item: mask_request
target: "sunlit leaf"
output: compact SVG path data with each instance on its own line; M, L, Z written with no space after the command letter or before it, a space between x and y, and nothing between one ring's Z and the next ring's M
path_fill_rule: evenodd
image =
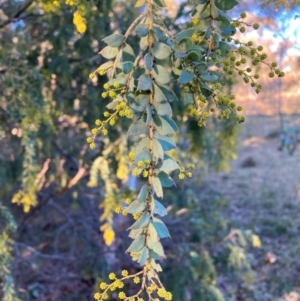
M161 257L165 256L163 248L161 243L160 242L156 242L156 243L149 244L149 248L154 252Z
M163 148L161 144L157 139L153 139L152 143L153 145L153 156L155 161L157 161L159 159L163 159L164 157L164 152Z
M107 59L111 59L115 57L116 57L116 54L117 56L119 50L117 50L119 49L114 47L108 46L105 47L105 48L100 51L100 53L103 57Z
M158 115L155 115L153 119L154 119L155 127L158 134L163 135L171 135L175 133L173 129L169 123L164 119Z
M137 0L136 5L135 3L135 7L140 7L144 5L145 5L146 1L147 0Z
M179 165L171 158L166 158L168 159L164 159L163 163L160 169L160 170L165 172L168 173L169 173L178 169L179 169Z
M153 68L153 72L154 76L156 82L163 84L166 84L170 82L171 78L169 73L163 66L159 65L155 65Z
M170 56L171 52L172 52L170 47L164 43L158 42L154 44L153 51L154 56L159 59L164 59Z
M142 118L140 118L132 123L128 130L127 135L128 137L133 136L138 136L142 134L147 134L149 131L148 127Z
M154 176L153 178L152 176L152 186L158 198L162 198L163 196L163 191L161 183L159 179L160 178L158 178Z

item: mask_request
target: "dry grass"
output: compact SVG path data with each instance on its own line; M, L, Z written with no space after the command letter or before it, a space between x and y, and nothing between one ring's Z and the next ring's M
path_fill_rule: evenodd
M269 133L278 129L278 120L273 117L250 116L242 132L238 155L238 159L232 163L232 169L230 173L211 174L207 180L211 183L225 196L229 203L227 214L234 228L247 229L252 229L260 236L262 243L262 248L255 253L254 268L259 276L256 285L256 290L262 294L257 300L275 300L286 293L293 291L300 291L300 156L300 148L291 156L284 152L278 152L279 141L275 138L271 139L265 138ZM269 252L274 253L276 260L272 265L265 262L265 256ZM285 117L286 121L292 123L297 117Z

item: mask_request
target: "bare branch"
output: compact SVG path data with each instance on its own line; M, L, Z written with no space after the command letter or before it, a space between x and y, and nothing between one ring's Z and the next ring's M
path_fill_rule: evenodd
M32 0L28 0L24 5L24 6L17 11L14 15L6 20L1 24L0 23L0 28L3 28L9 24L19 21L22 17L22 15L31 5L34 1Z

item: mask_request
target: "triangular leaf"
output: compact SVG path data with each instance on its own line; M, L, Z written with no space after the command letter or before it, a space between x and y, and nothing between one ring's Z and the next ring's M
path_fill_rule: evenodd
M127 252L138 252L142 250L145 245L145 241L146 239L145 235L141 234L143 235L138 236L132 243L126 251Z
M145 185L143 185L138 196L138 198L139 202L144 203L146 200L148 193L148 187L145 183Z
M166 209L159 201L155 200L155 206L154 213L157 214L161 216L164 216L168 214L166 213L168 213Z
M160 7L166 7L166 4L164 0L154 0L155 3Z
M166 173L162 171L158 175L159 180L160 178L161 184L162 186L167 188L170 187L175 186L175 183L171 177Z
M148 71L152 71L152 64L153 62L152 57L150 53L147 53L144 58L145 62L145 66Z
M159 103L161 102L165 102L167 100L165 95L158 85L156 84L154 84L154 101Z
M218 80L219 76L216 72L205 72L207 73L202 73L201 76L201 78L207 81L212 82L216 82L214 81Z
M149 102L149 94L139 94L134 100L134 98L127 101L131 104L131 108L136 111L141 112L143 112L145 110L146 106Z
M123 69L124 74L128 74L132 71L133 67L133 62L124 62L122 66L122 71Z
M148 36L145 36L141 38L140 41L140 49L145 50L148 46Z
M144 266L146 262L149 255L149 251L147 247L144 247L142 250L141 254L138 260L138 264L139 262L141 266Z
M216 0L214 1L216 6L221 10L225 11L230 10L237 5L238 5L238 2L235 0L225 0L227 1L221 0Z
M101 40L103 41L107 44L112 47L117 47L121 46L124 40L124 36L121 34L115 34L108 36L105 38Z
M163 191L161 183L159 179L160 178L154 177L152 179L152 184L155 194L156 192L157 197L162 198L163 196Z
M163 118L157 115L155 115L153 119L154 119L155 127L158 134L163 135L171 135L175 133L173 129L167 121Z
M149 248L158 255L162 257L165 256L163 248L161 243L159 242L157 242L150 245L149 243Z
M175 53L175 58L185 58L187 55L187 53L185 52L179 51Z
M158 260L162 257L150 249L149 254L150 258L156 260Z
M135 60L135 54L132 48L129 44L126 44L125 47L122 48L122 61L125 62L129 61L134 62Z
M159 42L158 42L154 44L153 51L154 56L159 59L164 59L170 56L171 52L172 52L171 48L167 45L163 43Z
M160 159L162 160L164 157L164 152L163 148L161 144L157 139L153 139L153 159L154 161L158 161Z
M159 142L161 145L164 151L168 151L176 148L176 145L172 138L168 136L164 136L160 135L157 133L155 133L154 136Z
M151 222L148 227L148 236L149 234L148 240L149 244L152 244L157 242L158 240L159 242L158 236L156 230Z
M177 97L173 90L168 86L164 85L161 85L159 86L161 90L165 96L167 100L172 101L178 101Z
M147 161L145 160L151 161L152 158L150 154L149 150L144 150L142 151L138 154L136 156L134 160L134 161L137 165L137 162L142 161Z
M137 89L139 90L146 91L151 89L152 87L152 80L149 74L144 74L139 78L138 85Z
M139 154L141 151L145 150L149 150L149 137L146 137L142 139L135 145L134 152L135 154Z
M109 103L106 107L106 108L111 110L115 110L117 105L122 101L122 99L120 100L115 99L115 100Z
M162 270L161 266L159 265L161 264L156 263L154 259L153 260L152 258L150 263L153 269L157 272L161 272Z
M221 35L224 36L228 36L232 35L236 33L236 29L233 27L229 25L230 26L228 26L223 29L222 28Z
M178 128L176 122L168 116L163 116L161 117L167 121L174 131L174 132L178 132Z
M194 28L189 28L191 29L184 30L177 34L176 35L175 37L178 42L179 42L184 39L187 38L193 37L191 36L195 33L196 29Z
M158 114L162 116L165 115L172 115L172 109L169 103L169 102L166 101L162 102L156 102L155 100L154 106Z
M184 92L183 95L184 104L187 105L193 102L194 98L193 99L193 95L192 93L188 93Z
M138 36L143 37L147 36L148 32L148 25L146 24L140 24L136 27L135 31Z
M148 127L144 121L143 118L140 118L132 123L129 128L127 134L128 137L133 136L135 137L144 134L148 134L149 130Z
M155 65L153 69L153 71L154 77L156 81L162 84L166 84L170 82L171 78L169 73L163 66L159 65Z
M106 70L110 69L113 65L113 61L109 61L105 63L104 63L97 68L99 70Z
M179 165L171 158L166 158L168 159L164 159L163 162L162 167L161 165L160 170L165 172L168 173L169 173L178 169L179 169Z
M146 124L149 125L150 125L150 124L152 120L152 109L150 105L148 103L146 107L147 111L147 115Z
M184 84L188 84L194 77L194 73L189 72L185 69L183 69L178 80L179 83Z
M142 229L146 227L149 223L150 219L150 216L148 212L146 211L129 229Z
M165 224L159 219L154 217L153 220L153 225L155 229L157 232L159 238L163 238L170 237L169 231L168 230Z
M223 53L228 53L228 51L232 49L232 46L225 42L221 41L220 40L219 45L218 50L219 48L222 52Z
M197 62L200 58L199 54L195 51L190 51L187 56L188 59L192 61Z
M105 47L105 48L100 51L100 53L104 58L109 59L115 58L118 53L119 49L114 47L108 46Z
M135 7L140 7L144 5L146 1L147 0L138 0L135 5Z
M145 208L145 203L142 203L138 200L136 200L132 202L126 209L127 212L131 214L136 214L142 212Z
M139 236L143 233L144 230L142 229L134 229L130 231L128 236L133 239L137 238Z

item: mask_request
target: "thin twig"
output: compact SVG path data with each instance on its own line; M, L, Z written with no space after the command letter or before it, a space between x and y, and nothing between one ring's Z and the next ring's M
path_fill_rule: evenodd
M22 15L31 5L34 1L32 0L30 0L25 3L23 7L16 12L13 16L6 20L1 24L0 23L0 28L3 28L9 24L12 23L16 22L20 20Z

